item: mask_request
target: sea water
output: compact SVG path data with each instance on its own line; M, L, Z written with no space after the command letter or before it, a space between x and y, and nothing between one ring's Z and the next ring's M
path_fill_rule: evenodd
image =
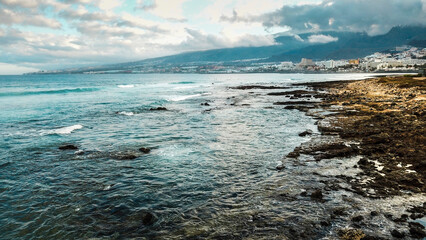
M316 132L315 120L296 110L287 110L273 104L279 97L266 95L265 90L242 91L231 87L243 85L289 86L294 83L335 80L363 79L372 75L365 74L234 74L208 75L186 74L154 74L126 75L115 74L111 75L46 75L0 76L0 239L60 239L145 237L150 238L189 238L193 236L220 236L231 231L241 235L242 226L253 217L252 212L264 212L265 216L311 217L308 204L277 207L276 199L268 199L268 190L285 189L290 192L304 190L295 183L304 181L295 173L275 170L282 158L309 137L298 137L299 132L310 129ZM80 150L62 151L57 148L65 144L77 145ZM134 160L120 160L115 157L128 154L136 155ZM141 224L146 213L152 213L152 222ZM138 152L140 147L151 148L149 155ZM168 111L152 111L159 107L165 107ZM266 227L263 231L267 236L272 230Z

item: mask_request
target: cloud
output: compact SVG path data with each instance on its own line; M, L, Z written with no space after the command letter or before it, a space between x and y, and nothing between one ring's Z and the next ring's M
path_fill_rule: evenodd
M144 1L138 0L136 8L138 9L142 9L149 12L154 15L164 19L170 20L172 21L183 22L187 20L184 15L183 10L183 4L190 0L172 0L174 1L166 0L160 0Z
M308 37L308 42L313 43L319 43L324 44L326 43L338 41L338 39L337 37L333 37L329 35L325 35L319 34L321 35L312 35Z
M231 22L246 22L250 21L255 22L261 22L266 28L276 26L287 26L292 28L294 32L308 32L324 30L351 31L364 31L372 35L383 34L390 30L393 26L400 25L423 24L426 22L426 14L425 9L426 1L422 0L377 0L373 1L369 0L325 0L318 4L309 4L290 6L286 5L275 11L261 15L249 16L241 16L236 13L231 17L227 16L220 18L224 21Z
M153 0L149 1L145 0L138 0L136 1L136 5L135 9L150 10L155 8L156 6L157 8L156 2Z
M38 71L38 69L36 68L25 67L7 63L0 62L0 75L10 75L21 74L25 73Z
M31 26L46 27L54 29L58 29L61 28L61 24L57 21L53 19L51 19L39 14L30 14L32 15L11 11L13 10L7 9L0 9L0 25L13 25L18 24L27 26Z

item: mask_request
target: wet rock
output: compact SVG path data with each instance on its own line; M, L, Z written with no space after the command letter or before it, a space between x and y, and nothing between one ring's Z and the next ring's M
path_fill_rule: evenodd
M168 109L164 107L159 107L155 108L150 108L150 111L167 111Z
M276 166L276 170L280 171L286 168L285 167L283 164L282 164L280 164Z
M313 91L299 90L293 90L295 91L278 92L272 92L267 94L267 95L274 96L285 96L294 95L296 97L301 97L303 93L304 94L313 94L317 93ZM308 96L312 96L310 95L305 95Z
M151 149L149 148L142 147L138 149L140 150L138 151L145 153L146 154L150 153Z
M137 158L137 156L133 154L117 154L119 155L114 155L113 158L117 160L133 160Z
M415 206L409 209L407 211L411 213L410 218L414 220L420 218L424 217L426 214L426 201L424 204L419 206Z
M362 158L358 161L358 165L364 166L370 163L367 158Z
M313 133L313 131L311 130L307 130L303 132L298 135L302 137L309 135L312 135Z
M318 161L322 160L323 159L329 159L337 157L348 157L356 154L357 153L357 149L353 147L349 146L345 146L341 148L331 149L329 149L325 152L323 153L315 154L314 159Z
M13 163L9 162L5 162L7 163L0 164L0 168L3 168L8 166Z
M361 216L356 216L351 219L351 221L355 222L359 222L365 219L364 218L364 217L360 215Z
M424 226L419 223L415 222L411 222L409 223L409 227L410 235L414 238L422 238L426 237L426 234L424 230Z
M338 216L342 216L347 215L346 210L346 208L342 207L337 208L333 209L332 214L331 213L332 218L334 218Z
M388 240L388 239L377 236L369 235L367 235L362 238L360 239L363 240Z
M323 199L323 195L321 190L317 190L315 191L312 193L311 193L310 197L313 199L317 200L321 200Z
M152 225L154 223L154 219L155 219L153 214L149 212L147 213L146 213L142 220L142 221L144 225Z
M405 236L406 235L402 232L399 232L399 231L395 229L391 231L391 235L396 238L404 238Z
M78 147L74 145L70 144L66 144L68 145L63 145L58 148L58 149L63 150L78 150Z
M78 155L83 155L86 153L82 150L78 150L73 154Z
M274 86L270 86L254 85L242 85L244 86L231 87L231 89L245 90L256 89L288 89L288 87Z
M374 217L374 216L378 216L380 214L376 211L372 211L371 210L370 215Z
M123 204L121 204L119 205L114 207L110 209L110 214L114 215L118 217L124 217L128 215L131 211L129 207Z
M320 225L326 227L331 225L332 224L328 221L322 221L321 220Z
M286 157L291 158L296 158L300 156L300 153L296 151L292 151L294 152L290 152Z
M402 216L401 214L401 217L394 220L394 222L407 222L408 218L408 215L407 214L403 214Z
M308 101L287 101L285 102L275 102L274 105L292 105L307 104L312 104L316 102Z

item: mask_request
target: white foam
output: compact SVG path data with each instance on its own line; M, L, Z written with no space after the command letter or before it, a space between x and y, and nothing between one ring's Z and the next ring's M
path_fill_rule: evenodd
M183 89L191 89L197 87L195 86L179 86L181 87L178 87L172 88L176 90Z
M129 116L133 116L135 114L133 112L129 112L124 111L120 112L117 114Z
M118 85L119 88L133 88L136 86L132 84L128 84L130 85Z
M192 98L202 96L202 94L196 94L194 95L178 96L171 97L166 100L170 101L181 101Z
M56 129L52 130L50 130L44 133L51 134L70 134L75 130L82 129L83 127L82 125L78 124L76 125L74 125L66 127Z

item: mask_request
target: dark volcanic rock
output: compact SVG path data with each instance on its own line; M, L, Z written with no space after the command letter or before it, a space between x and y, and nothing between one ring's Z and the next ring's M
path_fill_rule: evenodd
M164 107L159 107L155 108L150 108L150 111L167 111L168 109Z
M272 86L253 85L247 85L243 86L231 87L231 89L245 90L254 89L288 89L288 87Z
M133 154L116 154L118 155L114 155L113 158L117 160L132 160L137 158L137 156Z
M312 135L313 133L313 131L311 130L307 130L303 132L298 135L302 137L309 135Z
M275 102L274 105L291 105L306 104L313 104L318 102L306 101L286 101L284 102Z
M406 236L405 235L403 232L399 232L399 231L395 229L391 231L391 235L394 237L398 238L402 238Z
M374 217L374 216L378 216L379 215L377 211L373 211L369 214Z
M66 144L68 145L63 145L58 148L58 149L63 150L78 150L78 147L74 145L70 144Z
M142 147L138 149L140 150L138 151L140 151L146 154L150 152L151 150L151 149L143 147Z
M79 150L75 152L75 155L83 155L86 153L82 150Z
M146 213L142 220L143 224L146 225L152 225L154 222L155 218L153 214L148 212L149 213Z
M409 230L412 237L417 238L422 238L426 237L426 234L424 230L424 226L419 223L415 222L410 222L409 225Z
M356 216L351 219L353 222L359 222L363 220L365 218L362 216Z
M267 95L274 96L281 96L294 95L296 97L302 97L302 94L314 94L318 93L314 91L298 90L293 90L295 91L278 92L272 92L267 94ZM312 96L310 95L305 95L308 96Z
M310 197L313 199L320 200L324 199L323 198L323 195L321 190L318 190L314 191L313 194L312 192Z
M279 164L281 165L276 166L276 170L280 171L286 168L285 167L283 164Z

